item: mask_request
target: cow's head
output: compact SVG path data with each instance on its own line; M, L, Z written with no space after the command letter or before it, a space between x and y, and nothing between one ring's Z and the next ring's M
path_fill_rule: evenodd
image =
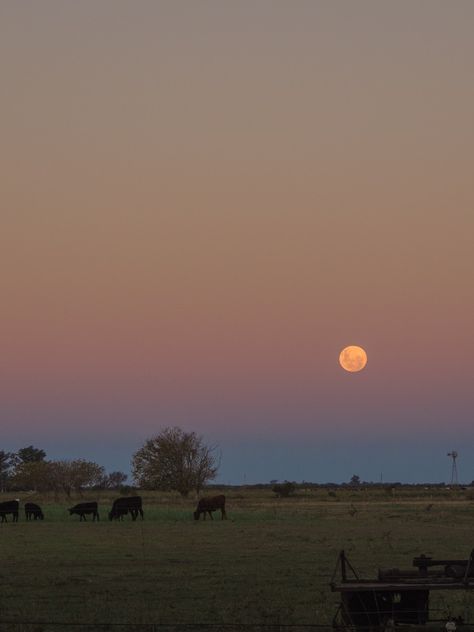
M68 510L70 515L72 515L74 512L75 511L74 508L69 508Z
M111 510L108 515L110 521L112 521L115 516L115 518L117 517L116 513L112 510Z

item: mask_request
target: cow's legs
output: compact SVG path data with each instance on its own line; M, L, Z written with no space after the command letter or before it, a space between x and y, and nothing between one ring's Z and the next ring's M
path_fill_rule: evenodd
M14 512L13 515L13 522L18 522L18 512Z
M227 517L226 512L224 508L222 508L221 511L221 518L222 520L227 519Z
M210 511L208 512L211 520L213 520L212 512Z

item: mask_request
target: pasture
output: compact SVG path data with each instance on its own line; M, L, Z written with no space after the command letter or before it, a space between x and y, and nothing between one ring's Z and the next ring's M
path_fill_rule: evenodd
M412 557L421 553L438 557L467 557L474 546L474 502L467 497L469 492L446 490L378 492L351 491L301 490L297 496L278 500L269 489L226 489L228 521L221 521L217 512L214 521L194 521L192 515L197 502L168 494L143 492L145 521L108 522L107 515L116 493L89 494L81 500L99 500L100 523L80 522L77 516L69 517L66 510L74 501L30 496L26 499L43 505L45 522L25 522L23 509L18 524L0 524L0 629L25 632L70 629L66 626L48 626L46 622L146 624L250 623L255 624L331 624L338 598L328 588L339 550L343 548L361 575L374 576L379 566L410 567ZM468 620L474 620L474 594L449 594L449 604L457 600L457 608ZM447 613L447 597L439 594L435 607ZM13 625L14 621L33 622L32 626Z

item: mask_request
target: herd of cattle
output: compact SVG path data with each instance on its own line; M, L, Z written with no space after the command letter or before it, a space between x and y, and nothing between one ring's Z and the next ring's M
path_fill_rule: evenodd
M123 520L124 516L130 514L133 521L137 519L139 514L143 520L144 516L142 505L142 498L139 496L123 497L114 500L112 507L108 515L109 520ZM202 514L205 520L207 514L213 519L212 512L220 510L222 519L226 519L225 502L225 495L219 495L212 497L206 497L199 500L197 507L193 515L195 520L199 520ZM99 520L98 502L85 502L77 504L68 509L70 515L78 515L80 521L87 521L86 516L91 515L93 521ZM20 501L17 499L0 503L0 514L1 522L8 522L7 515L12 515L12 522L18 522L20 505ZM24 504L25 516L27 521L44 519L44 514L41 508L38 504L28 502Z

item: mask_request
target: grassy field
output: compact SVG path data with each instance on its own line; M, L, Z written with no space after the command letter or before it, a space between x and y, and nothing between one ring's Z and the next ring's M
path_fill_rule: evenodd
M79 523L77 516L69 517L65 508L77 501L32 498L42 503L46 516L45 522L26 523L22 514L18 524L0 524L0 621L33 621L39 624L25 627L3 624L2 630L50 630L43 622L112 623L243 623L330 624L338 601L328 587L338 554L342 547L361 575L373 576L379 566L410 567L412 556L421 554L466 558L474 546L474 504L462 491L365 492L309 490L289 499L276 499L269 489L255 490L239 489L226 492L229 520L194 521L191 514L196 502L169 495L144 492L145 521L108 522L107 514L113 495L98 497L103 519L98 523ZM467 619L474 620L474 598L469 593L449 595L449 604ZM439 595L435 607L446 613L449 606L445 596Z

